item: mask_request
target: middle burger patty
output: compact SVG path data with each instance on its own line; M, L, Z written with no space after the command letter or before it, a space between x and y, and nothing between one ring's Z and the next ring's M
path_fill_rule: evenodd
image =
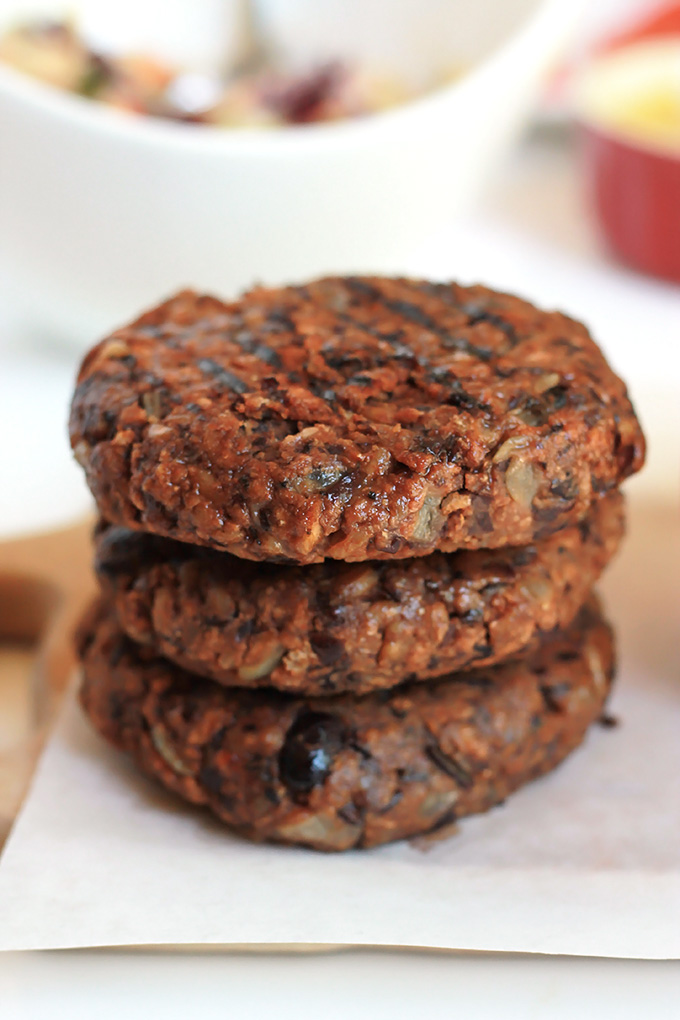
M587 519L529 546L431 555L426 558L346 564L334 561L299 567L250 562L222 553L102 523L96 533L96 567L100 583L125 634L197 674L228 686L265 687L306 694L365 693L411 680L426 680L454 671L490 665L522 652L544 633L569 625L618 547L624 531L623 497L616 491L596 501Z

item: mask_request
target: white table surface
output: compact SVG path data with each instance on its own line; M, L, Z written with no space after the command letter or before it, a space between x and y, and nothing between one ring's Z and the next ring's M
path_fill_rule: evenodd
M504 956L457 956L445 954L363 950L315 956L212 954L183 955L99 952L31 954L8 954L0 960L0 1001L3 1020L239 1020L418 1020L591 1020L676 1020L680 1012L680 965L670 963Z
M570 1018L676 1020L680 1015L680 963L362 950L300 956L285 954L111 952L9 953L0 956L0 1017L4 1020L105 1020L202 1017L257 1018L404 1018L411 1016L559 1020ZM525 147L504 170L475 216L458 230L435 239L408 269L482 279L520 291L542 303L560 305L587 319L637 396L646 426L657 437L644 486L660 498L673 498L680 460L677 450L677 340L680 323L680 289L643 278L609 263L602 254L585 215L567 150L535 144ZM80 476L70 463L62 421L75 366L75 357L23 346L20 350L0 304L0 459L3 481L0 491L0 536L61 523L81 512L89 504ZM18 420L31 425L19 448L13 434ZM668 472L669 454L677 468Z

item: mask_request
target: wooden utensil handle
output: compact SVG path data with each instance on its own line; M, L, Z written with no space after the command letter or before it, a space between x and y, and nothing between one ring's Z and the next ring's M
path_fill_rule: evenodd
M26 676L30 677L31 689L29 695L33 713L32 727L10 734L10 743L0 750L0 849L6 837L23 798L50 721L73 673L76 662L72 635L95 587L90 565L92 521L88 520L68 528L0 544L0 643L29 644L35 649L35 662ZM11 673L6 679L11 696L11 682L21 682L21 674ZM0 675L0 702L3 684Z
M94 582L90 565L92 521L88 519L61 530L32 536L0 544L0 641L19 641L33 643L36 648L37 705L43 720L67 685L75 664L73 633L81 613L94 592Z

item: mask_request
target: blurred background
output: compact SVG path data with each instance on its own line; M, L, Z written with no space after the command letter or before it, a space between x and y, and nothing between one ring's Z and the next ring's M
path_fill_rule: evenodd
M183 285L231 296L254 282L290 282L327 272L362 271L418 273L505 288L584 319L633 389L643 415L668 430L673 410L671 379L680 306L680 5L644 0L257 0L138 0L131 2L0 0L0 464L0 537L53 527L88 509L87 495L64 438L66 410L79 355L106 332ZM667 483L663 461L652 458L645 485Z
M132 2L0 0L0 570L31 535L65 527L90 511L89 496L68 448L65 423L79 357L102 335L181 286L195 286L229 297L256 281L282 284L329 272L378 271L483 282L584 319L630 388L650 442L649 467L629 486L634 501L677 506L680 283L680 5L644 0L337 0L138 0ZM4 685L0 733L0 789L3 777L2 753L31 722L24 680L30 653L14 640L0 653L0 672L19 679ZM79 567L65 540L32 554L73 584ZM15 588L0 588L0 636L9 634Z

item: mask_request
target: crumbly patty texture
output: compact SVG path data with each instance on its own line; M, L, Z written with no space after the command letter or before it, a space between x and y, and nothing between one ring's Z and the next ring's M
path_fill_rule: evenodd
M408 685L358 698L346 695L323 699L292 697L273 691L227 689L186 672L129 641L104 607L89 624L80 644L83 667L82 704L97 730L117 747L131 754L141 769L190 802L206 806L236 831L250 838L303 845L324 851L368 847L433 830L468 814L485 811L526 782L554 768L582 740L589 724L602 712L613 674L612 634L591 602L567 631L550 636L527 660L456 675L430 685Z
M407 560L343 564L333 561L301 567L255 564L226 554L133 531L121 526L102 525L97 529L95 563L101 586L122 629L130 638L195 673L229 686L272 687L292 693L330 695L342 692L361 694L412 680L425 680L458 670L494 664L523 650L542 634L569 625L601 573L616 551L624 531L623 499L617 491L597 500L586 519L531 546L452 553Z
M310 563L329 558L352 561L426 555L432 552L526 544L582 519L596 496L614 488L644 463L644 440L623 383L612 371L583 325L559 313L541 311L525 301L483 288L384 278L340 278L280 289L255 289L231 305L187 290L95 346L81 367L70 420L71 442L104 518L116 523L257 560Z

